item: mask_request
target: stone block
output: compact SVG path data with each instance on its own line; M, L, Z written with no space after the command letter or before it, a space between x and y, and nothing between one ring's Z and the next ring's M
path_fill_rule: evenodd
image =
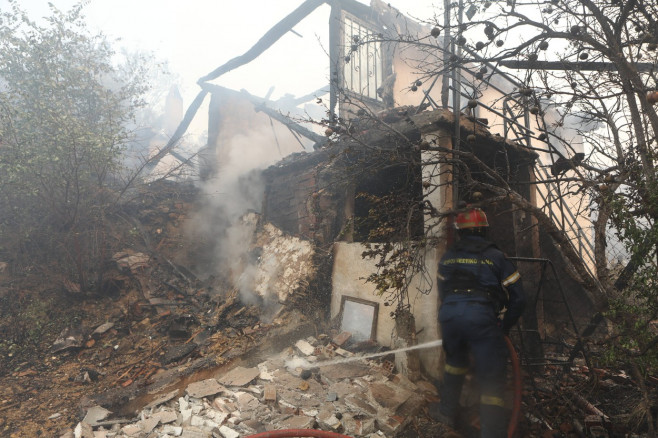
M122 426L121 432L125 435L129 437L136 437L142 434L142 428L137 424L130 424L123 427Z
M93 427L97 425L108 417L112 412L100 406L94 406L89 408L86 413L84 418L82 421L87 424L91 425Z
M339 334L333 338L332 342L339 347L341 347L350 339L351 339L352 335L350 332L344 331Z
M228 413L229 414L237 410L237 405L224 399L220 397L218 397L213 400L212 407L222 412Z
M259 404L258 399L251 394L244 392L238 392L234 395L236 395L237 404L240 411L246 411L255 409Z
M304 340L298 340L295 345L296 347L300 352L306 356L313 355L315 348L308 342Z
M200 428L196 427L184 427L180 438L211 438L211 433Z
M372 398L376 403L383 407L394 411L412 395L413 393L401 387L394 387L385 383L374 383L370 385L369 391Z
M244 421L241 425L241 426L249 429L253 431L253 433L252 434L264 432L265 431L265 427L260 421L253 419L252 419Z
M274 376L266 369L261 369L260 373L258 377L260 379L266 381L270 381L270 382L274 380Z
M404 418L397 416L391 416L384 419L376 419L376 427L382 431L387 435L394 435L398 433L403 427L404 423Z
M217 379L220 384L227 386L244 386L248 384L257 377L260 375L260 371L257 367L249 368L240 367L236 367Z
M413 417L417 416L420 411L425 403L425 398L419 394L415 393L410 397L401 405L395 410L395 415L407 418Z
M258 386L250 386L244 389L246 390L244 391L249 392L258 396L261 396L263 392L263 391L262 387Z
M218 411L214 409L210 409L206 411L206 416L219 425L223 424L225 422L229 415L228 413Z
M344 363L342 364L338 364L321 368L321 375L333 380L337 380L347 378L352 378L361 377L369 374L372 370L367 365L356 363Z
M138 425L139 424L144 433L148 434L154 430L155 428L159 423L160 422L158 418L150 417L152 418L147 418L139 421Z
M178 418L176 412L169 410L162 410L151 415L151 418L156 419L162 424L165 424L175 422Z
M283 400L279 400L278 403L279 408L281 413L286 414L294 415L298 414L299 410L298 407L290 403Z
M413 382L407 377L402 374L398 373L393 375L389 377L390 382L409 390L414 392L418 390L417 384Z
M93 430L92 426L84 422L79 422L74 429L73 434L75 438L93 438Z
M315 418L302 415L297 415L288 418L280 423L283 429L312 429L315 424Z
M377 414L377 408L375 407L362 397L356 394L354 394L345 398L344 403L354 411L358 413L362 413L368 415L373 416Z
M163 427L162 432L164 434L177 437L182 435L183 429L181 426L175 426L167 424Z
M273 385L269 384L264 386L264 401L267 402L276 402L277 398L277 394L276 387Z
M310 408L306 407L308 408L300 408L300 414L303 415L311 417L315 417L319 414L319 410L314 408Z
M316 418L319 426L321 429L331 431L337 431L341 426L341 422L336 416L332 409L325 409L327 408L321 410Z
M220 424L210 419L206 418L202 427L206 430L211 430L218 429L220 426Z
M189 422L192 416L192 409L185 409L180 411L181 417L181 422L184 424L189 424Z
M218 429L220 433L223 438L239 438L240 434L236 431L226 426L222 426Z
M335 351L335 353L341 356L346 357L350 357L354 356L354 353L353 353L341 348L336 348Z
M344 429L344 433L351 436L359 436L368 435L376 431L375 424L375 419L370 417L360 416L344 415L341 421L343 425Z
M204 427L205 425L205 421L206 421L204 417L197 415L193 415L190 419L190 425L194 427Z
M208 379L201 381L192 383L186 388L186 392L190 397L199 398L213 396L222 392L226 390L226 388L220 384L216 379Z

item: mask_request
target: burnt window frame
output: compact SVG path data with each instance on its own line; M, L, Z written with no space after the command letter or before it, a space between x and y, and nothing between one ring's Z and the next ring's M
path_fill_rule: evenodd
M390 56L383 42L378 40L377 35L382 34L379 26L342 10L340 32L340 53L342 57L342 67L340 71L342 88L349 93L379 105L383 105L383 100L378 91L386 78L391 72L391 61ZM365 57L365 63L368 67L368 56L371 47L375 47L372 51L374 57L379 57L379 62L375 61L373 65L378 68L374 73L374 85L368 79L365 88L361 81L362 77L361 68ZM353 80L355 71L360 83L356 85ZM359 48L355 51L351 51L353 44ZM356 35L360 38L356 41L352 38ZM367 93L363 94L365 89Z

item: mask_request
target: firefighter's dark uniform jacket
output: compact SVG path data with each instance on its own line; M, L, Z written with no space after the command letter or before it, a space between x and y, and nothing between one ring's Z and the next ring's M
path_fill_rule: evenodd
M439 314L444 349L446 353L446 365L441 400L441 412L453 418L457 408L463 382L469 363L469 352L474 356L476 374L481 390L481 437L506 437L506 425L503 396L505 388L507 352L503 334L516 323L524 308L525 300L519 274L515 267L494 244L479 236L465 236L444 254L439 265L441 306ZM497 317L504 307L506 311L502 321Z

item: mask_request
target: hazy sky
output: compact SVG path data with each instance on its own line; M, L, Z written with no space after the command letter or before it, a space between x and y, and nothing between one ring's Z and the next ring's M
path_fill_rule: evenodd
M113 39L120 39L119 46L153 52L159 59L168 61L171 70L182 78L181 88L187 101L197 93L196 80L232 58L245 52L270 28L301 4L302 0L91 0L84 10L91 29L100 30ZM274 46L255 61L219 79L218 83L236 89L244 88L257 95L264 95L271 86L275 86L274 98L286 92L299 96L312 91L328 83L328 62L326 53L329 7L324 4L293 29L301 36L289 32ZM414 16L426 18L431 12L431 0L398 1L389 2ZM25 0L20 3L34 18L48 13L48 0ZM77 0L49 0L58 8L65 11ZM0 0L0 5L6 5L6 0ZM360 0L366 4L370 0Z
M302 0L91 0L84 10L90 28L95 31L101 31L112 40L118 40L114 46L118 49L138 50L153 53L158 60L167 61L170 71L178 76L185 109L199 91L197 80L234 57L241 55L255 44L269 29L301 4ZM275 87L271 99L277 99L287 92L298 97L327 86L329 82L329 65L327 51L329 6L322 5L294 28L295 33L289 32L274 45L254 61L219 78L216 83L236 90L245 89L256 96L265 96L271 86ZM23 0L19 3L35 19L49 14L48 1L61 10L68 10L77 0ZM396 0L389 3L413 17L427 18L432 16L434 0ZM191 129L198 133L204 130L204 120L195 120ZM0 10L6 8L7 0L0 0ZM370 0L358 0L368 5Z

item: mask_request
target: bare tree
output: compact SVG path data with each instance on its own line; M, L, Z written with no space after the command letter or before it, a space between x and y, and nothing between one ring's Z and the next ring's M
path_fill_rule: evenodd
M527 121L514 136L506 129L507 139L537 154L539 160L534 176L524 182L544 199L536 204L523 195L519 179L511 180L508 161L492 166L475 153L473 138L462 128L455 131L452 148L438 143L423 144L419 139L405 136L378 115L361 108L361 119L370 113L380 126L411 146L434 154L424 154L423 159L452 165L462 193L479 191L488 193L485 203L506 202L532 216L543 232L550 235L586 290L596 309L614 320L616 329L607 343L609 357L645 370L658 364L657 336L650 323L658 315L657 296L658 205L655 163L658 126L656 73L658 34L658 7L655 2L637 1L558 0L544 1L465 1L446 3L446 11L427 22L432 30L425 35L373 35L382 42L416 47L420 54L413 61L419 70L418 79L408 85L409 92L420 92L420 84L434 84L437 78L444 77L442 106L447 106L451 97L455 111L476 128L479 107L488 115L510 114L506 122L492 115L492 119L515 126L513 120ZM383 290L397 287L404 298L405 269L397 270L399 254L411 254L392 245L376 245L365 254L381 260L380 272L370 278ZM585 238L594 241L590 259L584 257L576 245ZM578 222L591 234L578 236L566 228L566 222ZM407 108L410 115L425 108ZM404 267L414 269L411 256ZM399 272L399 279L383 281ZM500 85L503 75L508 86ZM427 192L439 187L424 187ZM553 214L556 205L561 214Z

